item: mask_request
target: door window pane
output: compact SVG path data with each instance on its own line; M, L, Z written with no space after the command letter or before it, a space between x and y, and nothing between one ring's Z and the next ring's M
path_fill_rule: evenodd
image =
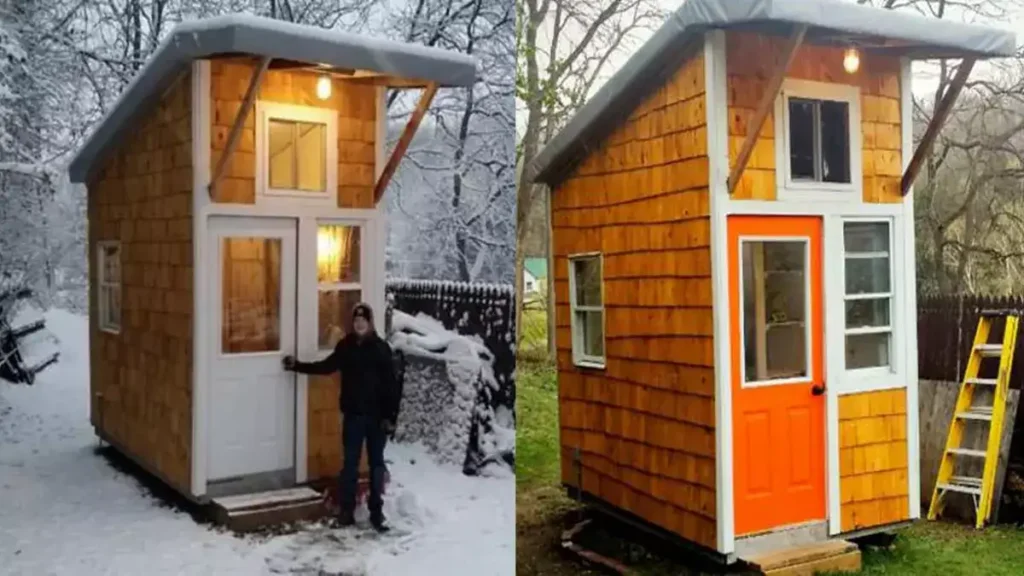
M318 229L317 252L318 283L359 283L361 266L360 257L361 230L359 226L337 225L320 225Z
M222 331L221 349L224 354L278 351L280 347L281 250L281 240L277 238L252 238L237 237L222 239Z
M286 121L272 118L268 123L268 167L270 188L321 192L326 189L326 125L317 123Z
M807 358L808 327L807 322L807 268L806 243L802 241L754 241L742 243L742 266L743 330L745 381L749 382L806 377L808 373Z
M360 289L352 290L323 290L318 293L318 347L323 350L332 349L350 329L351 316L353 308L362 300L362 293Z

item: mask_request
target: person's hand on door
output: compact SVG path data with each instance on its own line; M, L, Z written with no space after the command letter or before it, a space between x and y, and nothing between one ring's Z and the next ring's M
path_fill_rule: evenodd
M294 357L290 355L284 357L282 362L284 370L289 371L293 371L295 367L296 361Z

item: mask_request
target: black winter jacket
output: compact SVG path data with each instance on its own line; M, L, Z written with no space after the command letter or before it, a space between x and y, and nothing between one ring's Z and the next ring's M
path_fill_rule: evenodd
M387 342L373 332L361 340L352 332L343 338L328 357L318 362L295 362L295 371L300 373L326 375L339 371L341 375L341 392L339 404L342 413L363 415L396 422L399 408L400 395L394 369L391 349Z

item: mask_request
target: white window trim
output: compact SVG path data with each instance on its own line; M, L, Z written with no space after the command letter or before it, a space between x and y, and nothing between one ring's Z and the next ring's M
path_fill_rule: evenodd
M906 387L906 366L904 334L904 302L901 296L905 279L897 272L903 268L903 251L901 227L907 225L898 217L854 217L838 218L837 239L843 255L842 263L837 266L837 292L834 314L839 330L837 330L838 341L834 344L841 353L836 356L841 365L841 375L837 387L838 394L846 394ZM849 223L884 223L888 225L889 241L889 257L890 291L886 293L856 295L851 297L846 294L846 271L845 226ZM846 369L846 336L850 334L874 333L889 332L890 338L889 366L856 369ZM891 303L889 328L846 329L846 300L888 296ZM912 270L903 274L913 274Z
M338 172L338 126L337 111L329 109L261 101L256 101L256 171L257 197L269 199L281 199L293 202L299 199L321 203L333 203L337 201ZM269 147L269 123L271 119L288 121L318 123L326 126L325 160L326 184L325 190L321 192L290 189L278 189L269 187L269 165L267 154Z
M108 299L104 296L108 290L115 289L121 292L119 300L122 304L122 309L117 317L122 318L123 308L123 272L121 254L122 247L120 241L100 241L97 245L97 263L98 269L97 280L98 314L98 326L100 331L117 335L121 330L121 322L116 325L109 321L110 313L108 306ZM115 247L117 251L118 271L120 278L120 282L110 282L105 279L106 263L105 248Z
M863 177L861 110L860 90L858 86L810 81L787 78L784 82L775 104L775 137L777 198L782 201L811 202L831 201L860 203L862 199ZM800 98L848 103L849 111L850 162L851 180L849 184L793 181L790 171L789 110L789 98Z
M315 233L319 234L320 226L330 226L335 225L359 228L360 239L359 248L360 282L319 282L316 278L317 271L314 264L314 280L318 297L320 292L359 290L361 302L366 300L366 276L365 266L368 255L367 241L368 227L368 220L331 219L317 219L315 223ZM332 348L323 348L319 346L320 328L318 324L319 320L319 297L314 305L316 312L313 324L314 336L312 340L317 348L317 354L324 357L330 354ZM319 244L314 242L314 263L319 256ZM380 310L376 315L382 315L384 310Z
M739 287L739 307L738 314L740 337L738 344L740 351L740 382L742 388L747 389L789 384L808 383L812 382L814 378L814 361L812 344L815 330L813 312L811 308L812 300L811 267L811 239L806 236L773 236L745 235L739 237L739 245L738 249L739 259L738 263ZM804 322L805 340L805 360L807 375L804 377L746 381L746 366L744 361L746 349L745 335L744 294L742 282L743 276L742 252L744 243L753 243L756 242L800 242L804 247L805 307L805 318Z
M599 252L571 254L568 259L570 314L570 324L573 362L577 367L601 369L606 368L607 358L607 345L604 276L604 267L603 254ZM578 306L576 300L576 282L573 263L577 260L597 258L600 269L601 306ZM602 321L603 356L591 356L583 353L582 332L577 327L576 312L600 312Z

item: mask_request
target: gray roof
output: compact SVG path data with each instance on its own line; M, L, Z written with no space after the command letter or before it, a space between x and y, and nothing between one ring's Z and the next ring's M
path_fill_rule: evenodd
M328 30L244 14L232 14L179 24L171 31L68 165L71 182L84 183L122 132L131 127L168 86L193 60L232 54L239 54L324 65L334 68L375 72L396 78L436 83L446 87L473 85L477 78L477 60L467 55L435 48Z
M528 168L533 180L554 185L582 160L591 147L595 147L702 45L704 32L710 29L738 28L768 34L788 34L794 25L808 25L807 43L826 43L830 41L887 41L885 46L864 49L916 59L975 57L981 58L1014 56L1017 48L1015 35L1008 31L929 18L912 13L888 10L834 0L687 0L603 87L585 104L564 129L549 142Z

